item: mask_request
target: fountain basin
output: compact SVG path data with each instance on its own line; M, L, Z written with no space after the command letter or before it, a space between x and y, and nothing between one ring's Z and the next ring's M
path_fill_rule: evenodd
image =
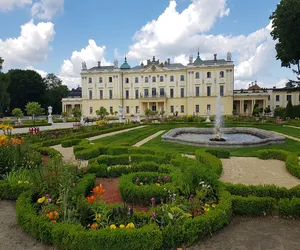
M274 144L281 144L285 143L285 137L277 134L273 132L254 128L239 127L235 128L222 128L222 137L227 141L209 141L214 136L215 130L214 128L179 128L173 129L169 131L162 136L162 140L165 141L178 143L191 145L203 147L211 147L232 148L249 147L253 147L264 146Z

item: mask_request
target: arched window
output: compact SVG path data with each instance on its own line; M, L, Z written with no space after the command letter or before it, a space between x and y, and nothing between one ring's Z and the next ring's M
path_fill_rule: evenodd
M180 78L181 81L184 81L184 75L181 75Z
M129 83L129 78L125 78L125 83Z
M138 83L139 81L138 77L135 77L135 83Z
M207 78L211 78L211 72L207 72Z
M89 83L92 83L92 78L89 78Z
M156 82L156 77L154 75L152 78L152 82Z
M102 77L99 77L99 83L102 83L103 81Z
M163 82L164 81L164 77L162 76L160 76L160 82Z
M199 72L196 72L195 77L197 79L201 78L200 77L200 76Z
M224 76L224 71L221 71L220 74L220 78L223 78Z
M164 88L160 88L160 97L164 97L165 93L164 92Z
M174 76L170 76L170 82L173 82L174 80Z
M112 81L112 77L109 77L109 83L113 82Z
M147 77L145 77L145 83L148 83L149 82L149 78Z
M152 88L152 95L153 97L156 96L156 88Z

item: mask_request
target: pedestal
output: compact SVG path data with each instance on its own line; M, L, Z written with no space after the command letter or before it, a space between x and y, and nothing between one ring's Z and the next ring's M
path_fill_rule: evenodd
M49 122L52 126L53 122L53 118L52 115L48 115L48 124Z
M211 122L210 117L211 116L207 116L206 121L204 122L209 123Z

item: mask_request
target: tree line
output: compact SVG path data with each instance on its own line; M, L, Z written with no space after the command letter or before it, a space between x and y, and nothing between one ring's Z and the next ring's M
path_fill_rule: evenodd
M62 98L67 97L69 90L67 86L63 84L60 78L53 74L49 74L43 78L40 74L33 70L12 69L5 73L0 73L0 116L7 115L11 115L13 109L18 108L22 110L23 112L26 111L26 107L27 103L32 102L36 102L40 104L46 111L48 106L52 106L53 110L53 114L61 114L62 110L62 104L61 102Z

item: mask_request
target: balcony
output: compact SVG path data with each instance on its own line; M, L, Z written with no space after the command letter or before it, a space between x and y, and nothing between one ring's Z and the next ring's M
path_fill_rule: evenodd
M140 99L143 99L148 101L151 100L163 100L167 99L167 95L165 93L161 95L157 93L158 94L152 95L144 95L140 94Z

